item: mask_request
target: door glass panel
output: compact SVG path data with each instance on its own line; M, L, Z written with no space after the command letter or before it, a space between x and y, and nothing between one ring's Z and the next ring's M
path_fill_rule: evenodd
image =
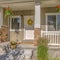
M21 21L20 17L12 17L11 20L11 24L10 22L11 29L16 30L20 29L21 27Z
M12 17L12 29L19 29L19 18L15 18L13 19Z
M56 29L56 15L48 15L47 21L48 23L48 31L55 31Z
M57 15L57 30L60 30L60 15Z

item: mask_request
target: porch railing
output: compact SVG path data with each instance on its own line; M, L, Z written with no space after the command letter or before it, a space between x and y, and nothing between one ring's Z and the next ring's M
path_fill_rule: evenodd
M44 37L48 39L48 45L60 45L60 31L41 31L41 37Z

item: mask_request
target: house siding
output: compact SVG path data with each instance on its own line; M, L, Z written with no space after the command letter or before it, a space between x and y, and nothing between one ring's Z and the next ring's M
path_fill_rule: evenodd
M45 15L46 13L56 13L57 12L55 7L43 7L41 8L41 29L44 30L46 29L46 18ZM23 40L23 37L22 36L24 36L24 33L23 32L24 32L23 29L24 29L24 19L23 16L27 16L27 15L34 15L35 13L34 13L34 10L25 10L25 11L13 11L12 14L14 16L14 15L21 15L22 16L22 20L21 20L23 23L21 23L22 27L21 27L22 31L20 32L20 35L19 35L21 37L21 39L19 38L19 40ZM3 25L7 25L8 26L8 18L4 16ZM16 38L13 39L13 37L15 33L13 32L10 33L13 34L11 35L12 37L11 40L16 40ZM5 9L4 12L5 12ZM13 35L13 36L12 35Z
M12 11L12 16L17 16L18 15L19 16L20 15L22 20L20 21L22 22L21 25L21 31L19 31L18 38L19 42L20 41L24 39L24 23L25 23L23 15L24 16L28 16L31 15L29 16L34 15L34 11L32 10L25 10L23 11ZM12 31L10 33L10 40L17 40L16 35L16 33ZM8 27L8 17L5 17L4 15L3 25L7 25ZM4 12L5 14L5 9Z
M46 30L46 15L44 14L49 13L57 13L56 8L54 7L42 7L41 10L41 28L42 30Z

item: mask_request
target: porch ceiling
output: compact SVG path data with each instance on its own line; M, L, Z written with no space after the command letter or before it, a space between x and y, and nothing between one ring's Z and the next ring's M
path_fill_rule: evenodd
M7 8L5 7L9 7L13 10L30 10L34 9L34 0L0 0L0 7Z
M7 8L5 7L9 7L13 10L33 10L35 5L35 1L35 0L0 0L0 7ZM60 4L60 0L36 0L37 1L39 1L41 5L41 7L54 7Z
M45 0L43 1L41 0L41 6L44 7L54 7L58 5L60 5L60 0Z

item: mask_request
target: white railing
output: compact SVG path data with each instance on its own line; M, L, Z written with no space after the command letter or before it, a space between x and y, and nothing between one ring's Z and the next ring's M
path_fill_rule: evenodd
M48 45L60 45L60 31L41 31L41 37L44 37L48 39Z

